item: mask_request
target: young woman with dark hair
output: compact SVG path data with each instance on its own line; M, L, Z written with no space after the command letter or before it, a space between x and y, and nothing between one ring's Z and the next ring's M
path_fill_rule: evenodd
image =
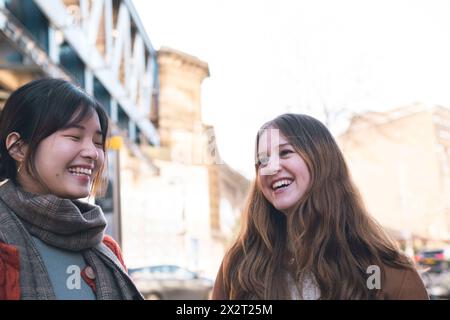
M128 276L118 245L111 237L105 235L106 220L100 207L78 199L96 195L105 181L104 177L106 143L108 128L108 117L102 106L93 98L76 86L64 80L46 78L33 81L14 91L6 102L0 117L0 180L4 181L0 188L0 299L141 299L142 297Z

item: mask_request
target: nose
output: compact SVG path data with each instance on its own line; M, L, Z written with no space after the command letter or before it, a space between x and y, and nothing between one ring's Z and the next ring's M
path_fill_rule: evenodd
M98 149L93 142L87 142L83 148L81 155L84 157L89 158L93 160L97 160L99 157L99 151Z

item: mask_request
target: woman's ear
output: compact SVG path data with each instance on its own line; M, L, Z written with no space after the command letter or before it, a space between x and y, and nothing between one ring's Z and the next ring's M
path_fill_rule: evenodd
M6 147L8 151L8 152L13 159L19 162L21 162L25 159L26 149L26 145L21 141L21 137L19 133L15 132L12 132L7 136L6 141Z

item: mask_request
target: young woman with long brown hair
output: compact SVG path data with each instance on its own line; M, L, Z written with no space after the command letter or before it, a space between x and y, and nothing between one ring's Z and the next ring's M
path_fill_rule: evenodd
M263 125L258 133L256 141L256 176L243 217L240 235L225 256L217 276L212 299L429 299L421 279L412 262L406 257L372 217L367 213L357 189L353 183L342 153L329 131L321 122L307 115L293 114L284 114Z

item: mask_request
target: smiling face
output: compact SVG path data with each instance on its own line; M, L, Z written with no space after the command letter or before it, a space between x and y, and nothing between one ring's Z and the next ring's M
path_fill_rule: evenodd
M40 178L45 184L45 187L40 183L24 169L20 170L18 177L19 183L25 191L40 194L46 194L50 193L62 198L75 199L86 197L90 194L93 181L97 173L102 166L104 161L104 155L101 128L99 118L96 112L94 112L78 123L66 127L55 132L41 141L37 149L34 165Z
M311 179L307 165L301 156L295 150L288 140L282 135L278 129L270 128L264 129L258 140L258 167L257 171L258 177L258 184L265 198L278 210L287 213L298 204L308 187Z

